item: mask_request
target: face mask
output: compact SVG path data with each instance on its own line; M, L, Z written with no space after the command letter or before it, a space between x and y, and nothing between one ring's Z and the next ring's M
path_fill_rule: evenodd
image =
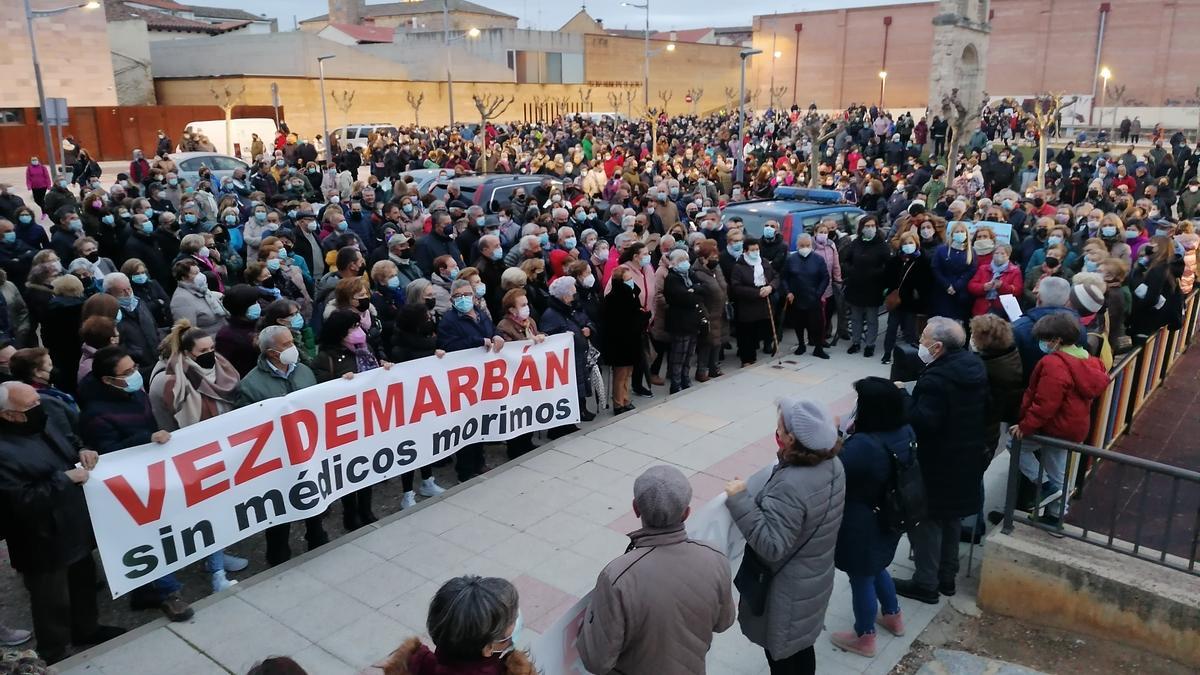
M761 260L761 254L756 252L744 254L746 259L751 265L758 265Z
M523 321L529 318L530 314L530 309L528 305L521 307L516 309L515 315L518 319Z
M797 253L802 257L808 257L812 252L812 248L808 247L802 247L797 249Z
M644 267L651 265L651 255L643 255L639 261L639 266Z
M568 237L563 243L564 249L569 251L574 249L577 244L577 239L574 237Z
M731 254L735 256L739 256L742 254L744 247L743 242L736 242L728 245L728 250Z
M934 356L924 344L920 344L918 347L918 357L924 364L928 364L935 360Z
M685 260L677 264L674 269L679 273L685 275L689 272L691 267L690 262Z
M40 161L38 160L32 160L31 163L32 166L38 166L40 163Z
M1006 265L1009 261L1009 256L998 253L996 253L993 257L992 263L997 267L1002 267Z
M18 219L21 224L25 224L27 225L31 223L33 219L32 215L26 214L22 214Z
M773 239L776 233L776 229L772 226L765 226L763 229L763 237L766 239Z
M549 246L550 242L548 233L542 233L539 237L539 242L542 247L545 248Z
M1061 244L1063 241L1063 237L1059 235L1053 235L1047 238L1047 244L1050 246L1055 246Z
M995 247L995 242L989 239L981 239L976 241L973 246L976 253L981 255L985 255L992 252Z
M864 241L869 241L873 240L876 234L877 230L875 227L866 227L862 229L861 235Z
M203 246L197 253L200 257L207 259L210 255L211 251L207 246Z
M143 273L141 274L135 274L131 277L131 281L136 284L140 285L148 283L148 275Z
M254 215L255 219L259 222L264 222L268 215L264 212L255 212Z
M459 296L454 298L452 303L455 310L464 314L474 310L474 302L471 297L463 296Z
M208 291L208 283L206 278L203 273L198 273L194 278L192 283L195 288L202 291Z
M280 269L281 265L281 260L277 258L267 259L266 264L267 268L271 271L276 271Z
M286 366L291 366L296 364L299 360L299 352L297 347L294 345L279 353L279 361Z
M237 220L236 215L230 214L225 216L224 217L224 222L230 225L235 225Z
M192 359L200 368L207 370L214 368L216 364L216 359L217 353L214 351L197 356Z
M1103 237L1115 237L1117 233L1117 228L1114 226L1105 226L1101 228L1101 233Z
M124 378L125 384L119 387L122 390L128 393L133 393L142 389L143 383L143 379L140 371L135 370L132 374Z
M82 224L80 220L77 219L73 219L68 222L68 226L71 231L77 232L82 230Z
M1040 350L1045 354L1051 354L1054 350L1054 346L1047 341L1043 340L1039 340L1038 345Z
M144 215L149 219L154 217L155 211L153 208L146 208L144 211Z
M329 198L329 203L334 204L338 204L340 201L340 196L336 195L334 195Z
M636 284L634 280L630 278L628 278L624 280L624 282L630 289L632 289L636 290Z
M902 253L907 255L911 255L915 252L917 248L916 244L909 243L902 245L901 249Z
M15 243L16 239L16 233L11 231L4 233L3 238L3 243Z
M69 181L65 180L60 180L58 184L60 188L66 189L69 185Z
M1001 204L1002 208L1007 211L1011 211L1013 207L1013 203L1011 199L1004 199Z
M387 279L386 285L388 288L395 289L400 286L400 281L399 277L394 276Z
M1095 272L1099 268L1099 264L1089 259L1084 261L1084 269L1089 272Z
M1148 267L1150 263L1150 258L1147 256L1140 256L1138 259L1139 264L1144 267Z
M1123 236L1127 239L1134 239L1139 236L1139 232L1134 229L1126 229Z

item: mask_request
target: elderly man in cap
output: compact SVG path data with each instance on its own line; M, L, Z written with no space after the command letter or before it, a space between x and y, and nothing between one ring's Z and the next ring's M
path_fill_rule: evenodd
M705 656L711 644L713 633L727 630L736 618L731 590L730 563L724 553L703 542L688 539L683 522L689 514L692 489L686 477L675 467L660 465L649 468L635 480L633 507L644 527L630 534L631 543L626 553L608 564L598 577L578 640L581 659L588 672L600 674L619 673L626 675L697 675L705 672Z

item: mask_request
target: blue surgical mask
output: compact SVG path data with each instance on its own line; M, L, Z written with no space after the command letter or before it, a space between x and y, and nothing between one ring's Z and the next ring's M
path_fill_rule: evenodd
M960 231L952 233L952 240L954 243L961 244L965 243L967 238L967 233Z
M18 219L21 224L28 224L32 223L33 219L32 215L26 214L21 214Z
M1054 347L1047 341L1043 340L1039 340L1038 344L1039 348L1043 353L1048 354L1052 353L1054 351Z
M475 294L479 297L483 297L486 293L487 288L485 283L481 283L475 287Z
M230 225L236 224L237 220L236 215L232 214L227 214L224 218L224 222Z
M124 317L123 313L124 312L120 309L119 308L115 318L115 323L120 324Z
M73 219L68 222L68 226L71 231L82 231L82 222L78 219Z
M690 262L685 260L677 264L674 269L679 273L686 275L690 270L691 266Z
M194 224L198 221L198 217L196 214L192 214L184 214L184 222L188 224Z
M1112 237L1116 236L1117 232L1117 228L1114 226L1102 226L1101 229L1101 233L1103 237Z
M287 212L289 219L293 220L295 219L298 212L297 210L293 209L292 209Z
M636 290L637 286L634 280L630 278L628 278L623 281L630 288Z
M493 249L490 255L491 259L495 261L498 261L502 259L504 255L503 249L498 246L494 249Z
M280 269L281 263L280 259L277 258L267 259L266 264L267 268L271 271L276 271Z
M869 241L873 240L875 236L877 231L875 227L864 227L861 232L862 239L865 241Z
M1047 246L1057 246L1063 242L1063 237L1059 235L1053 235L1047 238Z
M124 378L125 380L125 385L120 388L127 393L133 393L142 389L143 385L143 378L140 372L135 370L132 374Z
M649 266L651 263L651 255L642 255L639 261L641 267Z
M761 259L761 253L755 252L745 254L745 257L748 262L753 265L760 263Z
M773 239L776 234L776 229L772 226L764 226L762 234L764 239Z
M743 242L739 242L731 243L728 247L729 252L735 256L740 256L743 251Z
M3 243L15 243L16 239L16 233L12 231L4 233L3 238Z
M459 312L464 314L474 310L474 302L472 298L467 296L458 296L453 299L453 307Z
M484 227L485 222L486 218L482 216L475 218L475 222L477 226L481 228Z
M549 246L550 242L548 233L542 233L539 237L539 242L544 249Z
M1135 229L1131 228L1125 230L1124 235L1125 239L1134 239L1138 237L1140 233Z
M120 309L131 312L135 312L139 302L139 299L135 296L130 296L126 297L117 298Z
M155 214L155 210L152 208L146 208L144 211L144 215L148 218L152 218Z
M254 212L254 218L259 222L264 222L268 215L264 212Z
M563 245L564 250L572 250L576 247L577 243L577 237L569 237L564 240Z
M101 222L104 224L109 226L114 225L115 221L115 217L111 214L107 214L101 217Z
M142 231L148 234L153 232L154 228L153 223L149 221L145 221L142 225Z
M290 329L298 331L302 329L304 325L304 320L302 315L298 313L292 315L289 321Z
M449 270L447 275L450 280L456 280L459 274L459 270L457 267Z
M1094 272L1098 270L1099 264L1089 259L1085 259L1084 263L1084 267L1085 271L1090 272Z
M142 285L148 283L148 275L143 273L141 274L135 274L131 277L131 281L135 284Z
M587 216L586 212L579 212L575 214L576 220L581 223L587 221Z
M393 276L387 279L386 285L388 288L395 289L400 286L400 280L398 276Z
M337 230L345 232L348 228L348 222L344 220L337 223Z
M249 306L245 312L245 316L252 321L256 321L260 318L261 314L261 306L256 303Z
M411 214L413 211L413 206L410 204L404 204L402 208L403 212L406 214Z
M901 252L907 255L911 255L916 252L917 246L912 243L908 243L901 246Z

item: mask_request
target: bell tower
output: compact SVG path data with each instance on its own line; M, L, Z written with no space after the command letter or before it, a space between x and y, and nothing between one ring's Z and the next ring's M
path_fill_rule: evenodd
M939 0L937 13L932 20L934 31L928 105L933 114L938 114L943 96L949 95L956 87L959 91L959 98L969 109L978 110L984 90L988 44L991 29L989 0Z

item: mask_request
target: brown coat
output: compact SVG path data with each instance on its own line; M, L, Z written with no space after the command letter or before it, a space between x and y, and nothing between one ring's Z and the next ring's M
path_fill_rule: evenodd
M413 655L428 648L422 645L419 637L411 637L406 640L384 660L363 670L360 675L433 675L424 671L412 671L409 666ZM504 659L504 666L503 675L536 675L537 672L532 662L523 651L515 650ZM437 675L443 675L455 672L452 666L444 666L437 671ZM476 673L469 664L463 673Z
M736 608L732 598L730 562L724 553L703 542L689 539L682 524L672 528L658 529L644 528L630 534L632 542L629 552L609 563L598 577L577 643L581 660L589 672L601 675L704 675L705 659L714 633L723 632L734 623Z

